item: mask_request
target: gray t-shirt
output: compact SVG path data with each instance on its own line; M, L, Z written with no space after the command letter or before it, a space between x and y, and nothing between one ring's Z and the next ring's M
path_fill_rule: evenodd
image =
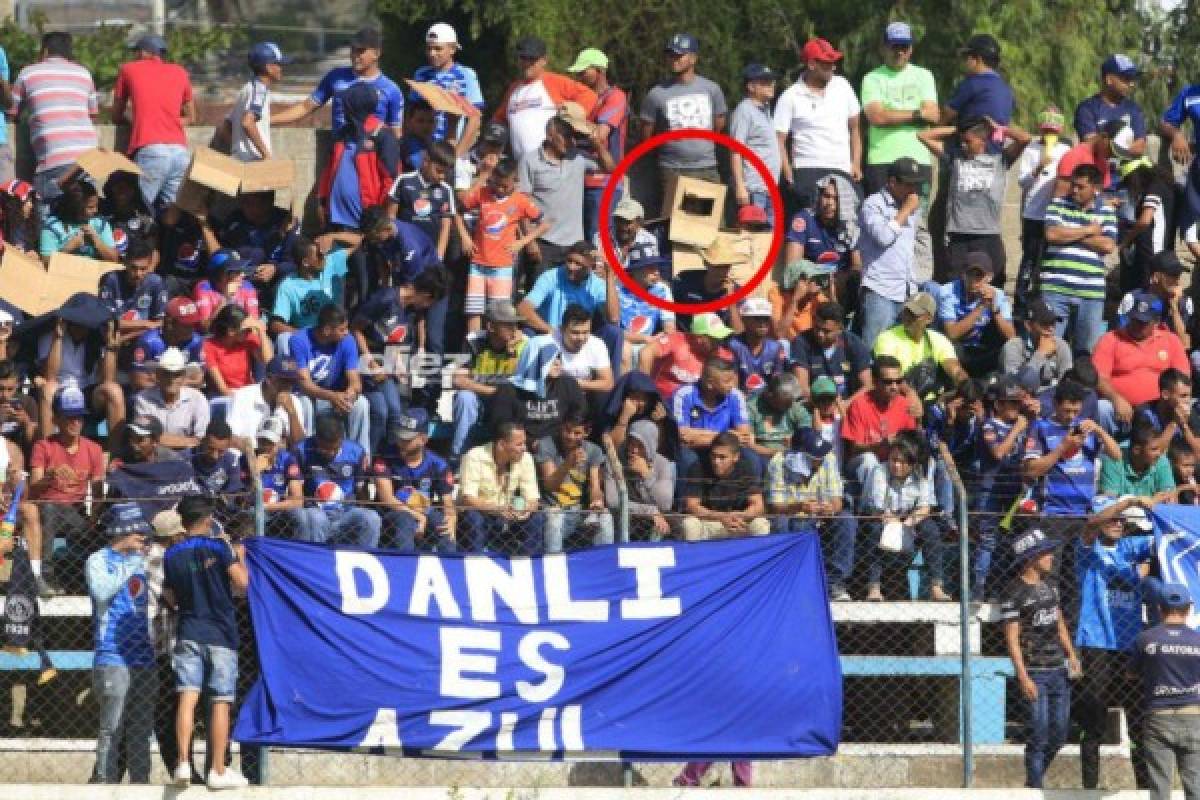
M716 116L727 113L727 109L723 92L717 84L701 76L697 76L689 83L679 83L674 79L656 86L644 97L639 114L640 120L653 123L655 133L684 129L701 129L712 130ZM689 140L667 143L658 149L659 167L678 169L712 168L717 165L714 143L703 140Z
M518 166L518 189L532 198L550 224L550 230L541 238L553 244L566 247L584 239L583 214L584 178L587 172L599 170L596 162L579 155L570 155L559 162L551 161L541 147L523 156Z
M781 170L781 154L769 107L765 108L747 97L741 101L732 114L729 133L732 138L745 144L764 161L772 178L777 181ZM767 186L757 169L746 162L743 171L745 184L748 191L767 191Z
M986 153L970 157L959 148L948 151L950 166L950 189L948 200L947 232L966 234L1001 234L1000 222L1005 191L1007 168L1003 155L998 153Z
M602 451L595 443L584 441L582 446L586 455L586 462L583 469L572 469L556 491L551 492L543 489L542 495L549 504L560 508L579 509L592 500L588 495L588 476L592 468L603 465L606 461ZM534 452L534 462L539 465L548 462L557 468L564 460L555 437L547 436L537 440Z

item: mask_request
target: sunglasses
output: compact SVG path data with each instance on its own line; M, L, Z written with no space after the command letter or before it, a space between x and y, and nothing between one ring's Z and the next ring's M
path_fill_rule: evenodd
M898 379L883 379L879 382L886 386L900 385L904 383L903 377Z

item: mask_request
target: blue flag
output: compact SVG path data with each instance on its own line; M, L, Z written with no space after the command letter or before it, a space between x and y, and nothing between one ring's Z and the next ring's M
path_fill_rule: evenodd
M241 709L233 738L244 743L437 756L464 753L544 758L585 757L655 760L778 758L833 755L837 748L842 712L841 673L824 580L819 539L812 535L782 535L692 544L635 544L529 558L413 554L345 549L259 538L248 541L249 598L262 672Z
M1155 553L1162 582L1185 584L1189 589L1192 597L1196 600L1190 620L1191 627L1200 627L1200 619L1195 612L1200 603L1200 506L1182 505L1157 505L1151 514L1155 525ZM1153 601L1154 594L1144 593L1148 600Z

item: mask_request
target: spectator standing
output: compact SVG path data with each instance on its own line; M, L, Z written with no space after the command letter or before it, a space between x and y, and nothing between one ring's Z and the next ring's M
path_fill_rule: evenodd
M1068 737L1071 688L1068 676L1079 674L1080 668L1060 605L1058 590L1047 581L1053 573L1057 543L1036 528L1019 536L1013 543L1014 554L1021 565L1021 571L1008 590L1001 607L1006 645L1016 673L1018 686L1026 706L1025 770L1027 788L1041 788L1044 774Z
M526 431L519 422L502 422L495 427L493 441L472 448L463 458L461 473L460 501L463 508L463 533L471 552L484 552L495 546L491 543L505 534L520 538L519 552L529 555L541 552L543 544L544 514L540 509L541 500L534 459L526 449Z
M814 38L807 41L800 56L805 68L798 81L782 93L775 107L774 123L781 151L789 153L782 166L783 179L790 184L796 201L801 207L813 207L816 201L815 182L833 172L857 184L862 178L862 144L859 132L861 107L851 84L843 77L835 74L837 64L843 55L824 39ZM842 208L852 209L858 205L858 195L842 196Z
M1096 344L1093 360L1099 377L1098 392L1113 403L1116 418L1124 427L1132 423L1134 407L1158 399L1158 377L1170 367L1190 375L1190 363L1183 345L1175 334L1160 327L1164 305L1158 297L1144 292L1135 293L1134 305L1123 328L1103 334Z
M230 728L230 709L236 697L238 633L233 596L234 589L244 593L249 581L240 551L226 539L212 536L213 506L210 499L186 495L177 506L187 537L164 554L165 587L170 601L178 607L179 624L173 662L179 701L176 726L179 761L173 772L174 785L186 788L192 780L190 758L195 709L202 691L211 695L210 716L207 727L210 768L206 780L209 789L234 789L247 786L247 779L225 765Z
M157 691L154 713L154 734L162 761L168 772L172 772L178 763L178 749L175 726L177 704L172 659L176 636L176 611L164 602L165 577L164 570L164 558L167 550L182 540L186 533L177 511L170 509L158 513L152 519L153 537L145 553L147 605L151 638L156 659Z
M623 90L610 84L608 78L609 59L602 51L594 48L588 48L580 52L568 72L577 76L577 80L597 95L596 104L587 115L587 121L593 125L595 140L602 142L614 162L619 163L624 156L629 114L628 96ZM611 173L605 169L587 173L585 180L584 203L584 231L587 239L592 240L597 234L600 215L600 199ZM616 200L622 200L623 191L619 188L613 193ZM591 142L579 142L587 150L593 150Z
M547 48L544 41L536 37L524 37L516 43L516 52L521 78L509 85L493 116L493 121L508 125L512 155L517 162L540 147L546 137L546 125L568 101L577 103L586 115L595 107L597 99L595 93L585 85L560 74L547 71Z
M438 260L445 260L453 223L458 218L454 193L445 178L454 169L455 157L453 149L442 141L430 144L419 170L398 175L389 192L388 209L390 216L417 227L436 245Z
M303 477L305 498L312 503L295 515L300 540L321 543L348 540L362 547L372 548L378 545L381 532L381 519L375 510L352 504L360 487L370 475L369 453L355 442L344 438L342 422L335 414L321 413L313 424L314 435L304 440L296 449L295 458L299 473Z
M953 124L957 118L976 117L990 117L1000 125L1008 125L1016 106L1013 91L998 71L1001 54L999 42L989 34L973 34L959 51L963 61L965 77L955 88L942 111L942 124Z
M296 122L310 115L319 108L332 101L332 129L336 134L349 120L345 108L345 91L355 83L363 83L375 90L371 115L389 128L397 139L403 136L404 96L399 87L383 73L379 66L383 45L383 36L376 28L363 28L356 32L350 42L351 66L338 67L328 71L308 98L283 110L273 118L276 125Z
M1103 313L1106 269L1105 260L1116 248L1117 230L1115 213L1098 197L1104 181L1100 169L1090 164L1082 164L1071 171L1069 195L1051 201L1045 216L1046 250L1041 269L1041 285L1044 299L1059 318L1055 334L1071 341L1073 353L1091 352L1104 331Z
M159 36L147 33L133 45L138 58L119 68L113 91L112 120L118 126L131 122L128 152L142 170L139 181L143 201L148 209L158 210L174 202L190 162L184 125L195 124L195 112L191 84L186 70L180 65L164 61L167 49L166 42Z
M746 146L766 164L769 179L778 182L782 168L781 147L775 132L770 108L776 92L776 75L767 65L756 63L746 66L741 75L745 96L734 110L730 122L729 135ZM730 162L736 201L739 207L754 205L764 210L769 225L774 225L774 210L767 182L762 175L737 152L730 152Z
M1172 171L1156 165L1145 156L1120 164L1120 186L1128 195L1129 210L1133 215L1132 223L1125 226L1120 238L1121 266L1119 275L1122 290L1127 291L1154 286L1156 282L1153 278L1156 266L1165 266L1173 272L1178 263L1180 272L1190 270L1180 264L1175 254L1176 200L1176 185ZM1176 297L1164 296L1169 309L1179 308L1185 310L1184 319L1172 319L1172 327L1185 333L1192 316L1191 296L1184 301L1178 280L1179 274L1173 274L1175 280L1170 288ZM1162 270L1164 279L1168 271Z
M225 122L228 127L231 156L240 161L254 161L273 158L273 151L271 132L271 88L283 78L283 65L290 64L293 60L284 54L278 45L272 42L262 42L254 45L249 51L248 64L253 76L241 89Z
M639 111L642 138L647 139L657 133L686 129L700 129L721 132L725 128L727 109L724 95L718 84L696 73L699 50L698 38L688 33L675 33L663 49L672 77L652 88L644 98ZM688 177L720 184L714 143L702 139L667 143L658 149L658 165L664 213L670 211L671 199L669 191L677 177Z
M333 152L318 180L317 188L318 208L324 223L351 230L358 229L368 208L386 203L389 189L401 171L400 149L395 135L376 115L378 90L367 82L351 83L340 95L345 121L334 130Z
M23 67L12 86L12 103L10 113L14 118L27 113L31 142L36 160L33 186L45 214L50 205L64 190L59 181L71 170L79 155L98 146L98 136L92 120L98 113L98 101L92 75L86 67L72 60L72 38L69 32L53 31L43 34L37 62Z
M926 124L935 125L940 121L935 81L931 71L911 63L915 39L908 23L896 21L885 28L883 49L884 63L870 72L862 79L861 100L868 123L866 165L864 169L864 190L869 195L885 189L890 165L903 156L914 159L920 167L923 190L927 192L932 182L932 166L929 152L918 141L917 134Z
M1058 166L1055 189L1055 197L1064 197L1070 193L1073 170L1082 165L1094 166L1100 173L1099 190L1104 191L1111 183L1111 168L1117 157L1116 142L1119 138L1125 138L1128 128L1121 119L1112 119L1100 126L1091 138L1072 147L1061 159Z
M0 184L8 185L15 179L15 152L8 139L7 124L7 119L0 116L0 150ZM10 69L7 53L0 47L0 109L8 109L12 104L12 93Z
M413 77L414 81L432 83L451 93L458 95L481 113L486 105L475 70L456 61L461 48L455 29L447 23L439 22L430 26L425 37L426 64L416 69ZM445 112L434 112L435 124L431 139L453 144L458 155L465 155L469 151L479 130L480 117L472 115L464 115L452 120ZM456 126L454 130L449 129L452 121ZM416 100L415 91L410 99Z
M915 243L919 222L920 188L922 181L919 163L907 156L891 164L885 188L865 199L860 214L862 235L859 242L863 266L862 292L860 298L862 321L859 325L864 342L873 343L880 333L893 325L908 297L915 292Z
M1022 258L1018 274L1015 296L1018 300L1018 309L1022 305L1020 301L1038 285L1038 273L1045 249L1045 212L1054 195L1059 162L1071 147L1060 140L1065 122L1062 112L1055 106L1048 106L1038 117L1038 134L1023 152L1019 161L1017 182L1022 191Z
M99 726L93 782L112 784L121 783L122 765L127 763L132 784L148 784L151 769L150 736L154 726L155 698L158 693L154 651L150 637L145 549L146 538L152 529L136 503L117 503L108 510L104 528L109 540L106 546L89 556L86 565L88 592L93 605L93 689L99 704Z
M1140 157L1145 154L1147 129L1145 117L1139 105L1131 99L1140 71L1134 60L1125 54L1117 53L1108 57L1100 67L1101 91L1076 105L1074 117L1074 129L1081 142L1086 142L1095 137L1103 126L1113 120L1119 120L1126 126L1132 129L1132 144L1126 149L1130 156Z

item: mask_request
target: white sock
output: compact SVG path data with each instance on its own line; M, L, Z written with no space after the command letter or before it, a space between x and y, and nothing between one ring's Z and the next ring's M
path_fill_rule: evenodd
M42 573L42 562L39 560L35 560L31 559L30 562L33 574L37 577L40 577Z

